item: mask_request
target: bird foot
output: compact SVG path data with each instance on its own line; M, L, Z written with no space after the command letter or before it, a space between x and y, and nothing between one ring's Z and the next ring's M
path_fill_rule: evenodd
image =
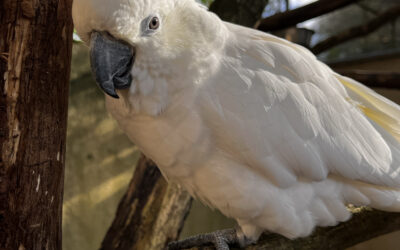
M217 250L230 250L229 246L236 245L238 246L243 244L243 239L239 239L239 237L235 229L225 229L227 230L222 230L211 233L194 236L188 238L183 240L169 243L167 249L170 250L176 250L189 249L194 247L211 246L213 245Z

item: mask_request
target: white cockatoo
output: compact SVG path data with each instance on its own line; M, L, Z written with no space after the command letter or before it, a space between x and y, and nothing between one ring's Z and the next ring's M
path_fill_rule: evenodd
M91 64L97 83L106 93L106 103L109 111L132 141L149 157L156 162L165 177L183 187L193 196L237 221L240 228L237 236L255 241L263 231L275 232L291 239L310 235L316 226L330 226L349 219L350 214L345 205L367 206L386 211L400 211L400 107L361 84L334 72L305 48L269 34L225 22L193 0L75 0L73 8L74 23L78 34L91 47Z

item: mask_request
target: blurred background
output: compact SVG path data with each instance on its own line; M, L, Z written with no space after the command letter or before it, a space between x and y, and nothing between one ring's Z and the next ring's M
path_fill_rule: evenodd
M104 236L113 219L118 204L131 178L140 153L137 149L118 128L116 124L105 111L104 96L95 84L90 71L88 48L75 37L73 52L70 92L66 167L63 218L63 250L87 250L98 249ZM318 57L339 72L357 72L378 74L378 79L381 74L394 78L400 74L400 18L393 17L373 32L337 45L318 53ZM380 17L383 13L399 4L399 0L361 0L319 17L311 19L284 30L274 30L273 33L313 49L322 41L342 33L350 28L367 24ZM254 22L258 19L297 8L316 1L308 0L266 0L262 1L220 0L208 0L202 2L219 14L223 19L244 24ZM195 201L180 237L184 238L191 235L234 226L235 222L203 206ZM396 232L356 246L351 249L400 249L400 233ZM373 88L378 92L400 104L400 81L397 81L397 88ZM257 15L251 15L250 20L243 12L243 5L249 5Z

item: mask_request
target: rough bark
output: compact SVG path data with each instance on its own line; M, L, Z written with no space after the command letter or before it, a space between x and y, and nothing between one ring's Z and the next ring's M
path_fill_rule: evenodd
M276 14L272 16L261 20L256 23L255 28L264 31L273 31L287 28L295 25L302 22L322 15L344 7L349 5L358 1L359 0L334 0L336 1L328 0L320 0L305 6L296 9L281 13Z
M364 84L365 85L370 87L383 88L400 89L400 73L394 72L374 72L362 70L335 70L339 73L343 75L347 76Z
M61 225L65 147L67 114L68 90L72 41L72 28L71 10L72 0L29 1L25 0L1 0L0 5L0 165L0 249L40 250L45 249L61 249Z
M175 185L167 183L162 176L156 165L151 161L142 156L139 162L136 170L127 191L120 203L115 218L111 227L108 231L101 247L102 250L120 250L137 249L156 250L163 249L168 243L177 239L183 226L184 220L190 209L191 199L189 195L183 190Z
M311 50L314 54L318 54L331 48L338 45L355 38L361 37L371 33L390 21L394 20L400 16L400 5L392 7L365 24L351 28L341 32L340 33L329 38L315 45Z
M353 218L350 220L333 227L318 228L313 234L308 237L292 240L276 234L265 234L261 236L256 245L252 245L244 249L249 250L263 249L286 250L297 250L312 249L335 250L344 249L381 235L400 230L400 213L391 213L365 209L353 209ZM191 250L209 250L214 249L213 247L197 248L191 248ZM232 247L232 250L239 248Z
M266 5L268 4L268 0L233 0L235 1L229 0L215 0L210 6L209 10L217 14L222 20L239 24L250 27L254 25L260 18Z

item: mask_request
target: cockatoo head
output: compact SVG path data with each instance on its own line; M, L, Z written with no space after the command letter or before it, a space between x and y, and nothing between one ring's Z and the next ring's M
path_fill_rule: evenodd
M172 91L172 83L183 82L175 78L187 75L193 79L200 74L199 64L209 65L210 62L204 63L211 55L210 51L221 45L223 38L217 37L219 18L207 11L193 0L74 0L73 15L75 27L79 35L90 47L90 53L92 69L98 85L109 95L118 99L117 89L130 89L130 95L148 95L154 92L165 92ZM183 88L186 86L173 86L177 88Z

